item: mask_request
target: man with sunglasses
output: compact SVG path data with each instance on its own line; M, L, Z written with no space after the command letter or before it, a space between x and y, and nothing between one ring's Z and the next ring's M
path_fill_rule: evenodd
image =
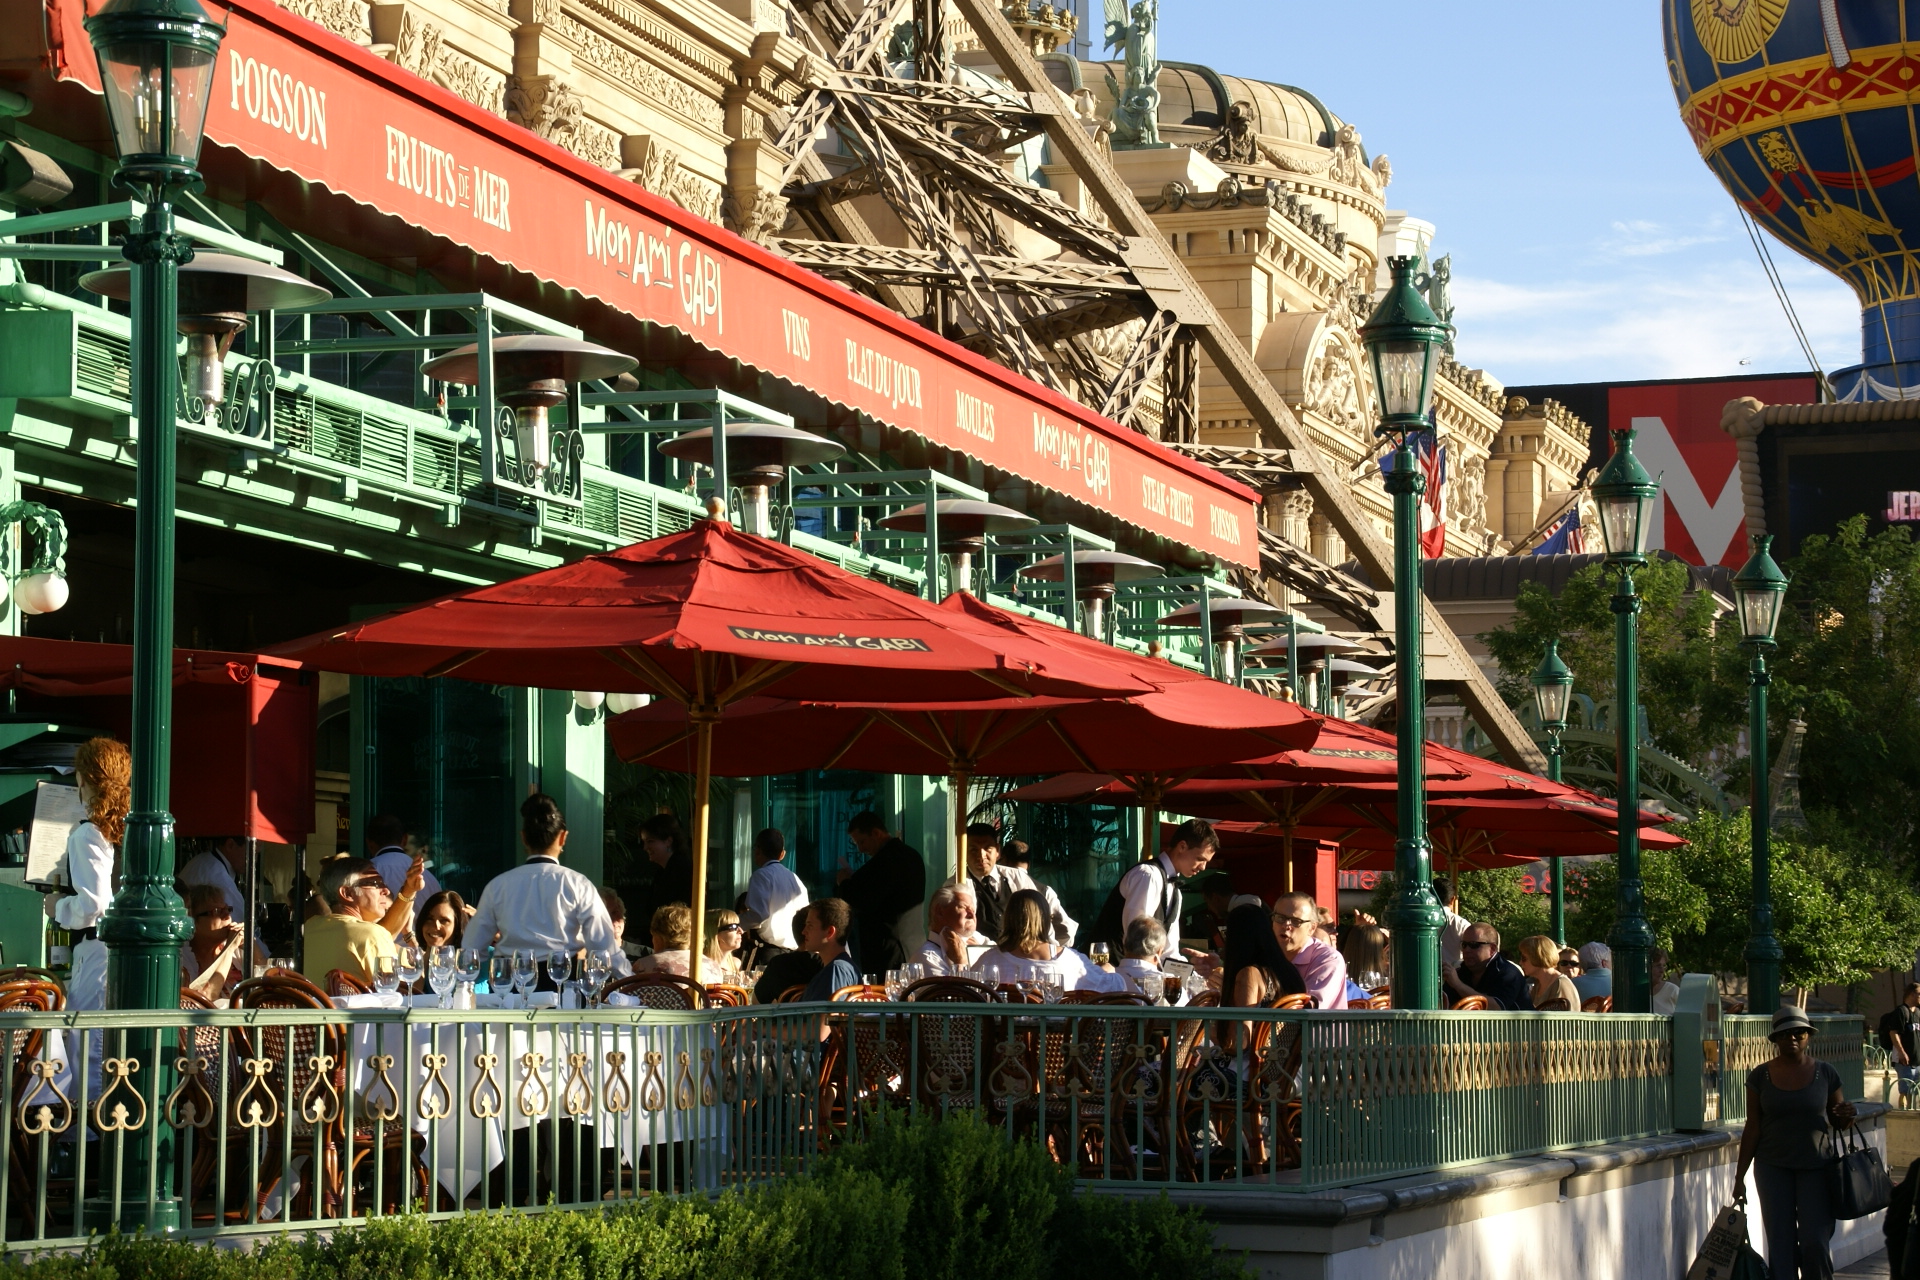
M1457 1000L1476 995L1486 996L1490 1010L1529 1011L1533 1008L1528 981L1519 966L1499 955L1501 941L1498 931L1490 923L1474 923L1462 937L1462 961L1459 967L1442 964L1442 978L1451 1000Z
M1344 1009L1348 1007L1346 962L1340 953L1319 934L1319 909L1310 894L1288 893L1276 898L1271 915L1274 933L1288 959L1299 972L1319 1009Z
M304 976L323 985L330 970L339 969L371 982L379 956L395 956L395 936L411 923L413 901L423 882L423 864L418 858L412 863L399 895L394 895L371 860L343 855L324 863L318 882L318 896L326 911L305 924Z

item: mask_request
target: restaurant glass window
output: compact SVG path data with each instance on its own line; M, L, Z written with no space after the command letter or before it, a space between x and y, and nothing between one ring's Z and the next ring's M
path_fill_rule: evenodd
M474 904L488 880L518 863L513 714L508 691L459 679L369 678L365 816L390 813L402 819L430 846L429 864L441 884Z
M894 831L899 827L899 814L889 812L892 789L888 775L854 771L811 771L768 778L768 825L779 829L787 839L789 866L815 896L832 896L837 870L843 863L855 871L866 861L853 847L847 833L848 820L863 810L876 810Z

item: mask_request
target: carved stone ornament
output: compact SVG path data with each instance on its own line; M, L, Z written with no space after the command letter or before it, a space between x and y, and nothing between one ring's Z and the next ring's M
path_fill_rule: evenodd
M1254 130L1255 114L1251 103L1237 99L1229 107L1226 121L1221 130L1206 146L1205 154L1215 161L1250 165L1259 162L1260 146Z
M515 76L508 77L506 92L506 114L508 119L557 144L570 147L583 121L583 108L579 98L564 80L550 76Z
M281 0L281 8L316 23L331 32L363 47L373 42L367 6L362 0Z
M584 61L627 91L714 131L725 131L724 111L719 102L565 13L555 13L548 27L577 46L576 61Z
M789 213L789 200L774 193L750 189L729 191L724 200L722 210L725 225L742 237L765 245L785 228Z
M1377 193L1380 188L1375 171L1365 162L1361 134L1353 124L1342 124L1336 135L1332 158L1328 172L1333 181L1371 193Z
M1091 88L1083 86L1073 92L1072 101L1075 117L1102 153L1111 153L1111 140L1116 126L1098 114L1097 97Z
M443 30L438 24L418 16L412 6L407 6L403 11L391 58L396 65L444 87L472 104L493 112L501 111L506 79L445 45Z
M1344 329L1330 327L1324 341L1308 362L1305 371L1305 402L1308 409L1358 438L1365 435L1368 425L1363 389L1363 379L1357 343Z

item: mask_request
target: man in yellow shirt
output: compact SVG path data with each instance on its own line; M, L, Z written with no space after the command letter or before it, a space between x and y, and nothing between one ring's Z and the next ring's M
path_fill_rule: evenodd
M337 857L323 865L317 888L319 898L327 911L306 921L303 974L323 987L328 973L336 968L372 983L377 958L395 956L395 937L412 924L412 903L423 882L423 861L415 857L399 895L395 897L371 861L357 857Z

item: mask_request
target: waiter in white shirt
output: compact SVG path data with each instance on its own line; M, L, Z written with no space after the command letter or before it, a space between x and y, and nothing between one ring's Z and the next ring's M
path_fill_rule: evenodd
M484 948L491 944L502 954L514 951L572 953L581 949L611 953L615 972L624 977L632 969L616 940L611 918L596 885L584 874L558 864L568 836L565 820L552 796L534 794L521 805L522 837L529 854L527 861L489 881L463 936L471 947Z
M1205 869L1218 849L1218 841L1210 822L1191 818L1175 829L1173 843L1154 860L1137 864L1130 868L1111 892L1089 934L1089 942L1104 941L1118 951L1123 947L1126 928L1134 921L1148 916L1159 921L1167 933L1166 955L1180 955L1180 923L1183 899L1175 878L1189 877ZM1193 951L1183 953L1198 963L1212 962L1213 957Z
M746 891L744 907L740 914L741 922L754 931L763 944L785 951L797 950L799 944L793 929L795 915L808 904L808 892L802 881L787 867L785 860L787 852L782 833L774 827L760 830L752 842L755 868Z
M233 922L244 922L248 917L248 905L238 879L245 871L247 856L247 843L242 837L227 836L217 840L182 866L176 877L182 889L204 884L219 889L230 909Z
M1005 906L1016 892L1030 890L1040 893L1047 901L1053 940L1063 946L1071 946L1078 927L1059 902L1058 898L1040 887L1026 869L1001 864L1001 837L998 829L987 823L973 823L967 829L969 876L975 895L978 928L990 937L997 939Z
M64 1007L77 1012L106 1008L108 948L97 936L97 929L113 898L117 840L122 839L130 803L131 756L127 747L115 739L100 737L82 743L74 758L76 786L89 817L70 831L58 876L70 893L49 895L45 905L48 916L75 936Z
M370 819L365 830L364 841L368 857L392 893L399 895L411 869L415 854L406 847L411 833L399 818L390 814L381 814ZM424 902L441 891L441 886L432 872L423 868L419 900Z

